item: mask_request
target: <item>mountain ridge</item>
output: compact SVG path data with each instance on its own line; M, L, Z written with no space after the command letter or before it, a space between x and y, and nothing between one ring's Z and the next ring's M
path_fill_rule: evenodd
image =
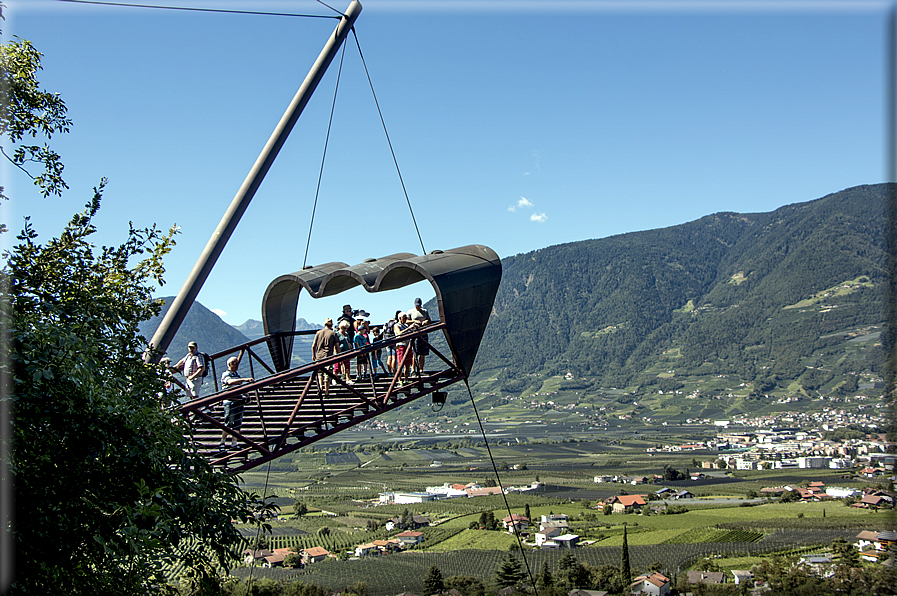
M881 324L884 320L885 241L884 204L887 185L866 185L832 193L814 201L787 205L768 213L742 214L724 211L671 227L558 245L503 259L504 275L473 373L508 369L551 376L569 370L593 378L601 386L624 386L644 383L647 369L669 349L682 352L679 368L684 373L720 374L736 371L749 381L770 377L794 379L804 372L799 361L812 353L819 336L853 326ZM785 327L779 310L825 289L862 277L868 279L822 317L791 317ZM869 361L864 367L874 369L879 363Z

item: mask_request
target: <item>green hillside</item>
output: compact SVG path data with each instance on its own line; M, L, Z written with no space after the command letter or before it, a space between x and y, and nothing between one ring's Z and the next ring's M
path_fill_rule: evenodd
M786 206L767 214L718 213L679 226L555 246L504 259L504 274L492 317L477 358L476 378L496 377L505 392L539 391L546 377L572 372L582 389L654 386L675 391L690 376L734 375L764 392L798 383L809 392L837 385L856 388L859 373L879 374L883 352L876 340L884 322L885 185L856 187L809 202Z

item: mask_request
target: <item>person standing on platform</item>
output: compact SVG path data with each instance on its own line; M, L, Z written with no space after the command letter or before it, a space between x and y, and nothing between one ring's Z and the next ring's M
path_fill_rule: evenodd
M223 400L222 404L224 411L224 425L229 429L239 432L242 425L246 397L242 395L237 397ZM227 360L227 370L222 374L221 383L224 391L233 389L242 384L253 382L253 378L243 378L238 374L239 358L232 357ZM219 448L219 452L226 452L226 442L229 432L222 430ZM238 450L237 438L231 434L231 450Z
M313 361L324 360L340 352L340 343L335 332L333 330L333 322L331 318L327 318L324 324L324 328L316 332L313 343L312 350ZM330 382L323 369L318 369L316 376L319 393L323 390L325 396L329 396L329 390Z
M416 376L423 374L426 356L429 354L428 335L423 335L416 338L413 342L414 353L416 357L413 363ZM422 299L419 297L414 299L414 308L408 311L408 316L411 322L419 327L423 327L431 323L428 311L422 307Z
M204 359L200 353L196 342L190 341L188 344L188 353L172 368L182 372L185 377L185 381L184 385L191 400L198 397L202 386L205 367Z
M348 352L352 351L353 347L353 341L348 332L352 326L347 320L341 320L338 327L337 339L339 343L339 353ZM351 373L350 368L351 356L344 360L335 364L334 368L334 372L336 376L343 374L345 382L350 385L354 384L350 375Z
M354 334L353 347L357 350L365 348L370 345L369 335L367 327L367 320L360 318L356 320L355 336ZM372 377L370 361L370 353L357 356L356 371L356 382L361 381L366 373L368 377Z
M383 334L384 341L387 341L395 337L395 326L398 322L401 311L396 311L394 316L386 325ZM387 356L387 366L390 374L394 374L397 368L396 355L396 344L391 344L386 348Z
M337 329L342 328L342 324L344 321L349 324L348 333L350 343L354 338L354 330L355 312L349 304L343 305L343 311L336 321Z
M410 349L410 340L396 344L396 365L403 383L407 383L411 366L411 362L414 358L413 354L405 355ZM398 321L394 327L396 337L410 333L416 326L409 323L409 319L407 313L401 312L398 316Z
M385 375L389 374L381 358L383 349L377 349L371 354L371 363L372 370L376 378L378 367ZM371 336L372 344L375 346L384 340L382 327L373 327Z

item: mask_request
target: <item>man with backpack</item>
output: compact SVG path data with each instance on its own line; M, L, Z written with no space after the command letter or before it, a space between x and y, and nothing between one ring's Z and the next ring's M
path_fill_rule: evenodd
M188 343L188 353L172 368L183 373L185 377L185 381L184 385L187 391L188 396L192 399L198 398L206 371L206 362L203 354L199 352L196 342L192 341Z

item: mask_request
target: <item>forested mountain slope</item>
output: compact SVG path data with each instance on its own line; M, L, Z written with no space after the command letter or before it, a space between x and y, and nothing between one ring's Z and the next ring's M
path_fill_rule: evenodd
M678 226L554 246L504 259L503 279L474 373L499 372L523 386L519 373L564 374L593 377L603 387L654 383L658 374L651 367L674 356L676 374L739 374L746 380L774 383L807 375L807 359L828 345L844 341L844 333L866 334L884 322L885 184L855 187L813 201L789 205L767 214L718 213ZM864 351L859 362L855 355L835 359L842 369L877 369L882 355L881 347Z
M239 331L226 323L217 315L198 302L194 302L184 319L169 347L167 355L175 362L187 353L187 342L196 340L200 351L212 354L248 342L248 338ZM164 304L159 315L141 323L139 327L140 331L149 341L152 337L175 298L174 296L160 297Z

